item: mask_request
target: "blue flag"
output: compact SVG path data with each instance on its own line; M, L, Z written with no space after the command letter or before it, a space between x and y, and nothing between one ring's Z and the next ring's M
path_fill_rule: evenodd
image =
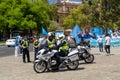
M77 44L79 44L80 40L78 36L79 33L82 32L82 31L79 26L79 25L76 24L72 30L70 34L71 37L72 35L75 39Z
M46 30L42 27L42 34L46 35L47 37L48 35L48 34Z
M112 34L112 30L110 30L109 26L107 29L107 33L111 35Z
M90 31L90 33L98 35L103 35L103 31L104 32L102 28L94 27L96 28L91 28Z

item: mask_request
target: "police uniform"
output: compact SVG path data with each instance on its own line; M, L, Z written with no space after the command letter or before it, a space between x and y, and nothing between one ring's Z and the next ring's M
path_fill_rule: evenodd
M30 62L29 49L28 51L29 41L27 40L23 40L22 49L23 47L23 62L26 62L25 58L26 60L26 55L27 57L27 62Z
M33 42L34 50L34 60L36 60L36 56L38 51L39 46L39 42L40 41L36 40Z
M57 63L54 67L54 70L58 70L59 68L59 66L61 62L60 56L64 57L65 55L66 57L66 50L68 50L69 46L68 48L68 44L66 40L64 39L62 39L60 44L57 46L62 46L60 47L59 48L60 52L55 53L55 55L54 56L57 61Z
M64 45L59 48L60 52L60 56L64 56L63 57L67 55L66 52L67 49L68 51L69 47L67 42L64 38L63 40L62 38L61 43Z
M53 38L51 42L48 38L47 42L48 40L48 47L51 48L55 47L56 43L56 40L54 39Z

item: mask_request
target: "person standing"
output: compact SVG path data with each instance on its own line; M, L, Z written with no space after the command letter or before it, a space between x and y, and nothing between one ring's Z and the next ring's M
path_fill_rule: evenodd
M102 52L103 52L103 40L102 36L100 36L97 41L98 41L99 51Z
M44 33L42 36L43 37L39 39L39 43L40 45L39 49L47 49L48 48L48 44L47 37Z
M22 43L22 37L20 37L19 40L19 44L20 54L22 55L23 50L22 49L22 45L23 41Z
M110 46L111 40L109 34L106 34L105 41L105 50L108 56L109 54L110 56Z
M36 60L36 56L39 48L39 42L36 36L34 36L34 40L33 44L34 50L34 60Z
M30 61L29 48L28 50L29 44L29 40L28 42L27 37L24 37L22 46L23 50L23 62L26 63L26 59L25 61L27 55L27 62L32 62Z
M15 43L15 56L17 57L18 56L19 44L19 40L18 36L16 36Z

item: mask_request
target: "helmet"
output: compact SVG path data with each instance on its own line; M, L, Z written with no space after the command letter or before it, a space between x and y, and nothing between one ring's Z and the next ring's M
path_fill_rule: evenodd
M61 39L64 39L66 37L64 36L66 35L63 34L59 35L60 40Z
M49 31L48 36L53 36L53 34L54 33L50 32Z

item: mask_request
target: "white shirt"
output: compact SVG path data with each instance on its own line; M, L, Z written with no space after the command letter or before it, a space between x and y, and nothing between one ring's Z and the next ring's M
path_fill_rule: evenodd
M111 40L109 36L106 36L105 39L105 45L110 45Z
M103 38L98 38L97 42L98 40L98 43L103 43Z
M46 44L47 40L48 39L40 38L39 41L40 44Z

